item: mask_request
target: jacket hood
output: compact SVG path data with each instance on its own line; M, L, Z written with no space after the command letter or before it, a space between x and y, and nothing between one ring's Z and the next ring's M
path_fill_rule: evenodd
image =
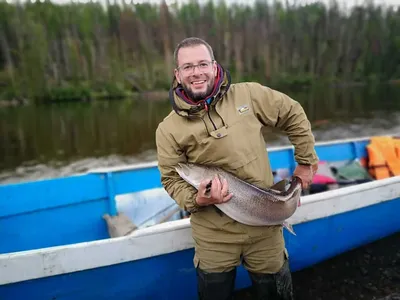
M209 106L214 106L223 96L229 89L231 82L231 78L229 72L223 68L220 64L217 64L217 75L215 81L213 92L205 99L195 102L188 97L185 92L181 84L179 84L174 76L169 93L169 99L175 112L180 116L189 117L189 118L209 109ZM211 99L211 103L207 104L207 99Z

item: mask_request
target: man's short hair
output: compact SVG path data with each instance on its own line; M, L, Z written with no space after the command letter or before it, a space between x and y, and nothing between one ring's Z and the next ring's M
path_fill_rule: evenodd
M191 47L201 45L205 45L209 52L212 60L214 60L214 56L212 47L205 41L203 39L195 37L190 37L181 41L176 47L174 53L174 61L177 68L178 66L178 53L181 48Z

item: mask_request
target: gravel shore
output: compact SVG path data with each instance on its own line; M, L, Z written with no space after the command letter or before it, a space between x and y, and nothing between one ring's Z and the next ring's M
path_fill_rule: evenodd
M293 273L293 281L296 300L400 300L400 233L351 251L307 269ZM244 290L237 293L235 299L239 300L248 300L252 299L249 290Z

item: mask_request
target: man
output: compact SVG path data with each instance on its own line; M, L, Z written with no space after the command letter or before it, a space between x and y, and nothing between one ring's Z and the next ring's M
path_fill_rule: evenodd
M210 198L205 196L207 182L203 182L198 191L179 177L174 168L180 162L186 162L215 165L228 171L248 182L263 188L273 186L273 177L261 130L263 126L277 127L284 131L295 148L295 158L299 165L295 168L295 174L301 178L305 189L310 184L316 169L318 159L314 149L314 141L309 122L301 105L284 94L253 82L231 84L229 73L215 61L212 49L209 44L198 38L189 38L182 41L177 47L174 54L176 67L170 95L173 110L159 125L156 131L156 140L161 181L165 189L180 207L191 213L190 219L195 248L194 264L197 271L199 299L231 299L236 275L236 268L241 262L249 273L258 299L292 299L292 286L287 253L284 242L282 226L253 227L238 223L217 209L213 204L229 201L232 196L226 182L221 182L215 177L212 182Z

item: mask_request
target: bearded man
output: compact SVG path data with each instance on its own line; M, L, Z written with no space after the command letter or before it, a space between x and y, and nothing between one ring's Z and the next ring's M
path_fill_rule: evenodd
M177 163L193 163L210 165L219 167L250 183L262 188L267 188L273 185L273 176L261 129L265 126L278 128L285 132L295 149L295 158L298 164L293 174L302 179L303 189L311 183L317 168L318 159L314 147L315 142L308 119L300 104L284 94L255 82L244 82L232 84L229 74L215 59L211 46L202 39L192 37L184 40L177 45L174 53L175 63L174 78L170 91L170 99L173 110L159 125L156 131L156 140L159 168L162 183L165 189L181 208L191 213L190 219L195 248L194 263L197 273L199 299L232 299L236 275L236 267L243 263L251 278L255 294L255 299L272 299L293 300L293 292L291 276L283 235L283 226L250 226L237 222L221 212L213 204L229 201L232 196L226 181L220 182L217 177L212 180L210 195L206 194L207 182L203 182L197 190L181 178L175 170Z

